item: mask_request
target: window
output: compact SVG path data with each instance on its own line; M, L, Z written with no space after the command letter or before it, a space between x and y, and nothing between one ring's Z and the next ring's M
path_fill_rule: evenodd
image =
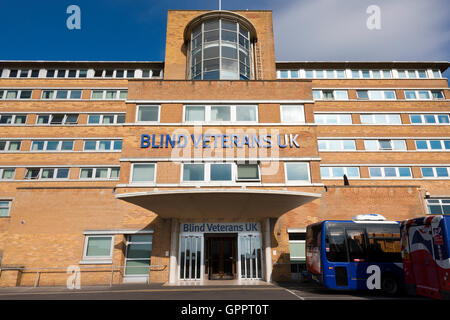
M412 79L423 78L427 78L427 75L425 70L398 70L398 77L402 79L406 79L407 78Z
M240 181L260 181L259 168L258 164L238 164L237 167L237 180Z
M152 163L138 163L140 164L135 163L132 167L132 177L131 182L154 182L155 180L155 175L156 165Z
M328 261L333 262L347 262L348 260L347 255L347 251L345 241L344 228L338 226L334 227L327 225L326 230L325 242L326 252L326 257Z
M355 140L318 140L318 145L319 151L352 151L356 150Z
M0 168L0 180L13 180L15 175L15 168Z
M411 168L407 167L370 167L369 169L369 173L371 178L411 178L412 176L411 172Z
M183 163L182 182L202 182L225 183L231 183L235 181L258 181L260 180L258 164L248 164L226 163Z
M405 95L405 99L410 100L432 100L430 99L437 100L444 99L444 96L442 91L438 90L404 90Z
M110 180L119 179L120 169L119 167L102 167L100 168L81 168L80 173L80 179L97 179Z
M42 92L41 99L55 99L59 100L74 99L81 99L82 91L83 90L43 90Z
M304 232L300 233L289 233L289 247L290 259L291 263L294 262L306 262L306 234L307 233Z
M434 199L426 199L427 204L428 214L450 214L450 199L436 199L432 198Z
M125 114L89 114L88 117L87 123L89 124L104 125L108 125L125 123Z
M366 226L367 238L367 262L402 262L400 240L400 229L398 225L380 225L375 224Z
M351 114L315 114L314 116L316 125L317 124L352 124L352 119Z
M282 123L295 122L304 123L305 121L303 106L286 105L282 105L280 106L281 114L281 121Z
M362 114L360 115L361 123L364 124L402 124L400 114Z
M113 242L114 236L87 236L85 241L85 245L83 259L112 259L113 246Z
M308 163L300 162L286 162L285 164L286 176L286 181L288 182L293 181L297 181L310 182L309 166Z
M423 179L424 178L448 178L449 176L449 168L447 167L422 167L421 170Z
M0 93L0 99L12 100L21 99L31 99L32 94L32 90L1 90Z
M397 140L381 139L379 140L364 140L365 148L365 150L374 151L378 151L395 150L393 151L402 150L407 150L406 144L406 140Z
M7 200L1 200L0 198L0 217L8 217L10 209L11 201Z
M441 74L440 70L432 70L433 76L433 78L441 78Z
M373 100L394 100L396 99L396 95L394 90L356 90L357 96L358 99Z
M70 169L68 168L27 168L27 170L24 179L27 180L51 179L68 179L69 177L69 173Z
M64 125L77 124L78 120L78 114L41 114L37 116L37 123L35 124L42 125Z
M21 141L14 141L0 140L0 152L3 151L20 151Z
M391 71L392 70L351 70L352 74L352 78L359 79L361 78L366 79L373 79L388 78L392 78Z
M352 178L352 179L361 177L360 176L359 169L358 167L325 167L325 166L320 168L321 178L324 179L342 179L344 175L345 174L348 178Z
M91 99L94 100L126 100L127 98L127 90L93 90L91 94Z
M31 151L71 151L73 150L74 142L73 140L60 140L62 141L54 140L48 140L46 141L32 141L31 146Z
M450 150L450 140L415 140L416 148L418 150Z
M16 124L24 124L26 123L27 115L25 114L0 114L0 125L7 124L11 125Z
M138 106L138 110L137 121L140 122L158 122L159 120L159 114L160 106Z
M85 140L84 143L84 151L120 151L122 148L122 140Z
M125 264L125 270L124 274L127 276L148 276L150 269L151 256L152 248L152 235L142 234L137 234L133 235L127 235L127 242Z
M313 99L318 100L348 100L348 95L347 90L313 90Z
M185 122L252 122L257 122L257 115L258 113L257 106L251 105L209 105L203 106L191 105L189 106L185 106L184 111L184 116Z
M410 118L411 124L448 124L450 123L450 119L448 114L410 114Z
M239 23L235 21L214 18L202 22L198 24L192 29L189 58L190 64L190 79L195 80L250 80L250 32Z

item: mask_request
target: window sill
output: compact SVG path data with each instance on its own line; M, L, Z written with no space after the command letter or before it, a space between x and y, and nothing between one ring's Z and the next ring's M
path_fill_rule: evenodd
M96 264L96 265L103 264L112 264L112 259L94 259L90 260L83 260L79 261L80 266L81 265Z

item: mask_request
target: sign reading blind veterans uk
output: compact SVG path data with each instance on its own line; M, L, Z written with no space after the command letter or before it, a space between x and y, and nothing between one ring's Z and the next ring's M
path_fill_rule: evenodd
M242 148L246 147L251 148L270 148L275 144L277 144L279 148L301 148L297 140L299 134L281 134L275 135L267 134L263 135L251 134L193 134L189 136L184 134L142 134L140 146L142 148L182 148L186 147L188 143L192 143L195 148Z
M260 223L256 222L246 222L242 223L182 223L181 226L180 231L186 233L225 233L248 232L261 232Z

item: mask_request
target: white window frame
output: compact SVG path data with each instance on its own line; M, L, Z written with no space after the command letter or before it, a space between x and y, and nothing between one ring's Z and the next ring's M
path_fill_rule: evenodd
M161 105L137 105L136 107L135 122L138 123L160 123L161 115ZM158 119L155 121L149 121L139 120L139 108L141 107L157 107L158 109ZM183 114L184 116L184 111Z
M446 140L448 139L439 140L441 139L416 139L414 140L415 146L417 151L422 151L439 152L443 151L450 152L450 149L446 149L445 146L445 141L450 141L450 139ZM417 144L418 141L425 141L427 145L427 149L418 149ZM440 149L432 149L431 146L431 141L437 141L440 143L441 147Z
M83 142L83 151L86 152L121 152L123 147L123 140L119 139L85 139ZM95 141L96 143L95 150L87 150L85 149L86 145L86 142L89 142L87 141L92 142L90 141ZM106 149L100 150L100 143L103 141L109 141L110 143L110 149ZM117 141L121 141L122 143L122 148L120 149L114 149L114 142L116 142Z
M318 142L318 150L321 151L340 151L347 152L356 151L356 140L354 139L318 139L317 144ZM344 141L352 141L354 145L354 148L352 149L344 149ZM330 141L339 142L340 146L340 148L338 149L331 149L330 146ZM320 149L319 144L319 142L322 142L326 144L326 149Z
M429 206L440 206L441 208L441 212L443 212L439 214L445 214L444 211L443 207L449 207L450 209L450 198L429 198L431 199L426 199L427 207L427 214L431 215L438 214L440 213L431 213L430 210ZM436 201L438 202L434 202L430 203L430 201ZM443 201L449 201L445 203Z
M64 115L63 119L61 123L55 123L53 124L51 123L53 119L54 115L59 115L62 113L38 113L36 116L36 125L54 126L61 125L77 125L79 120L79 114L77 113L64 113ZM67 119L68 119L69 115L77 115L77 121L73 123L66 123ZM46 123L38 123L39 120L39 116L48 116L49 118L48 122Z
M4 168L0 167L0 181L8 181L15 180L16 168ZM12 170L14 172L12 178L10 179L4 179L3 176L5 170Z
M360 169L358 166L348 166L344 167L330 166L321 166L320 169L325 168L329 169L328 170L329 176L327 177L322 177L322 174L320 174L322 180L332 180L343 179L343 175L342 177L337 177L332 175L333 170L331 169L336 168L342 168L344 173L350 181L350 179L360 179L361 176ZM348 174L348 168L356 168L358 171L358 177L350 176Z
M446 167L444 164L444 166L432 167L420 167L420 171L422 176L422 179L450 179L450 167ZM422 169L427 168L428 168L432 169L433 173L433 176L431 177L424 177L422 170ZM447 176L442 177L437 175L437 168L446 168L447 170Z
M287 161L289 162L284 162L284 166L285 178L286 184L296 184L300 183L307 184L311 184L311 177L310 166L308 162L294 161ZM288 179L288 172L287 168L289 164L306 164L306 167L308 175L308 179L306 180L300 180Z
M113 235L106 234L104 235L86 235L85 238L84 246L83 251L83 258L82 256L83 261L90 261L94 262L95 261L108 263L112 263L113 252L115 236ZM111 239L111 243L110 252L109 256L87 256L87 252L88 244L90 238L104 238L106 237L110 237Z
M70 180L70 168L47 167L42 168L30 167L25 169L27 170L26 171L24 176L24 180L29 181L42 180L46 181L47 180L56 180L61 181L66 180ZM36 178L26 178L27 174L29 170L36 170L36 169L40 170ZM42 178L42 176L43 170L47 170L48 169L53 169L53 177L47 178ZM61 169L66 169L68 170L67 177L65 178L57 178L57 172Z
M397 179L411 179L413 178L412 171L411 167L405 166L395 167L385 166L371 167L373 166L369 167L368 166L369 175L370 179L382 179L386 180ZM381 177L373 176L372 178L370 170L371 169L373 168L380 168L381 173ZM384 168L391 168L395 169L396 176L386 176ZM399 169L400 168L408 168L410 173L410 176L404 177L406 176L400 176Z
M20 150L22 146L22 141L20 140L5 140L0 140L0 141L4 142L2 141L6 142L4 150L0 150L0 153L4 153L11 152L11 153L20 152ZM19 142L19 149L17 150L9 150L10 146L10 144L13 142Z
M181 168L181 184L202 184L223 185L227 185L239 183L244 182L261 182L261 169L259 163L248 163L226 162L183 162ZM231 180L221 180L216 181L210 179L211 171L211 164L226 164L231 166ZM202 164L203 168L204 180L200 181L184 180L184 166L192 164ZM258 179L238 179L238 165L256 165L258 170Z
M367 151L403 151L407 150L407 146L406 141L405 139L364 139L364 144L366 152ZM366 142L373 141L375 141L377 145L377 148L375 149L367 149ZM391 145L391 148L383 148L382 149L380 141L382 140L385 141L389 141ZM401 149L396 148L394 141L403 141L405 148Z
M318 100L329 101L345 101L349 100L348 95L348 90L346 89L319 89L317 90L312 90L320 92L320 99L316 99ZM333 97L333 99L324 99L324 96L323 91L332 91ZM337 99L336 96L336 92L345 92L347 96L345 99Z
M280 117L281 123L305 123L305 118L304 105L280 105ZM300 108L300 121L289 121L289 119L284 119L284 112L283 112L285 108L289 108L290 107L296 107Z
M110 167L84 167L80 168L79 173L79 180L84 181L90 181L94 180L99 181L103 181L110 180L115 181L120 179L120 167L118 166L112 166ZM107 177L105 178L98 178L94 177L96 176L97 169L108 169ZM81 175L83 169L92 169L92 177L90 178L82 178ZM116 169L118 168L119 170L119 176L116 178L111 178L112 169Z
M85 124L90 125L106 125L104 126L111 125L121 124L123 123L118 123L118 117L121 116L126 116L126 113L101 113L103 114L90 113L89 115L88 113L87 123ZM92 116L99 116L99 123L89 123L89 118ZM111 123L103 123L103 120L105 116L113 116L113 122ZM125 122L126 121L122 122L125 123Z
M258 115L259 110L258 105L250 104L210 104L206 105L196 104L190 105L183 105L183 123L190 124L208 123L209 124L252 124L259 122L259 113ZM215 121L211 120L211 107L230 107L230 121ZM204 107L205 121L186 121L186 107ZM256 117L255 121L237 121L236 111L237 107L253 107L255 110L255 115Z
M380 113L381 114L375 113L362 113L361 112L360 117L361 124L366 125L402 125L402 122L401 115L396 113L391 114L387 113L386 114ZM361 115L370 116L371 116L372 120L372 122L370 123L363 123ZM377 116L381 116L381 115L385 116L385 119L388 120L384 123L378 123L375 121L376 117ZM388 116L394 116L392 115L398 116L399 120L400 118L400 123L391 123L390 121L390 117Z
M157 167L158 167L156 162L137 162L131 164L130 176L129 178L130 184L149 184L153 185L156 184L157 171ZM133 180L134 170L135 165L153 165L154 167L153 181L135 181Z
M30 100L32 99L33 89L22 89L6 88L2 88L0 91L2 93L0 96L0 100ZM30 98L22 98L20 97L23 91L30 91L31 93ZM13 91L17 92L16 98L12 99L7 98L7 96L8 92L12 92Z
M342 114L324 113L315 113L314 116L315 124L324 125L349 125L353 124L352 114L350 113ZM326 119L327 116L336 116L337 118L337 123L331 123L327 122L319 123L316 121L316 116L322 116ZM344 116L350 116L350 123L346 123L342 121L342 120Z
M32 140L30 146L30 152L68 152L73 151L75 143L75 141L74 140L66 139L68 140ZM62 143L66 141L71 141L72 143L72 149L70 150L62 150ZM42 150L34 150L32 149L33 145L34 142L44 142L44 145ZM48 144L50 141L54 142L55 141L59 142L56 150L47 150L48 146Z
M122 92L126 92L128 95L128 89L92 89L91 92L90 100L100 101L103 100L109 101L116 100L125 100L128 98L120 98L121 91ZM106 97L106 93L109 91L115 91L116 93L116 95L114 99L107 99ZM94 92L99 92L97 91L102 91L102 98L93 98Z
M4 216L0 216L0 218L5 218L10 217L11 205L12 202L11 199L1 199L0 197L0 202L7 202L8 205L7 206L3 206L0 208L6 208L8 209L7 213L8 214Z
M448 125L450 124L450 116L449 114L441 113L437 113L435 114L409 114L409 117L411 125ZM413 123L411 119L411 116L420 116L421 118L421 123ZM445 123L446 122L443 123L439 122L439 116L447 116L447 117L449 120L449 122ZM435 120L435 122L433 123L426 122L425 116L433 116Z
M22 114L6 113L2 113L4 114L0 114L0 119L3 117L7 117L11 116L11 123L0 123L0 127L1 126L9 125L8 126L14 125L23 126L21 125L26 125L26 122L28 118L28 114ZM17 117L21 117L19 116L25 116L25 122L21 123L15 123Z

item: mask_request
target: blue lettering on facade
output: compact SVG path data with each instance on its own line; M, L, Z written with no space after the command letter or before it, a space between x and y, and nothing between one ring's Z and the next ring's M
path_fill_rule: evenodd
M243 148L246 146L249 148L272 148L272 137L270 134L266 135L254 135L224 134L191 134L190 137L192 141L194 148L211 148L214 142L214 148L220 147L223 148ZM185 148L188 142L188 136L181 134L177 135L161 134L157 138L157 134L141 134L140 145L141 148ZM289 148L300 148L299 143L295 140L298 138L298 134L287 134L281 135L277 135L278 145L281 148L291 147Z

